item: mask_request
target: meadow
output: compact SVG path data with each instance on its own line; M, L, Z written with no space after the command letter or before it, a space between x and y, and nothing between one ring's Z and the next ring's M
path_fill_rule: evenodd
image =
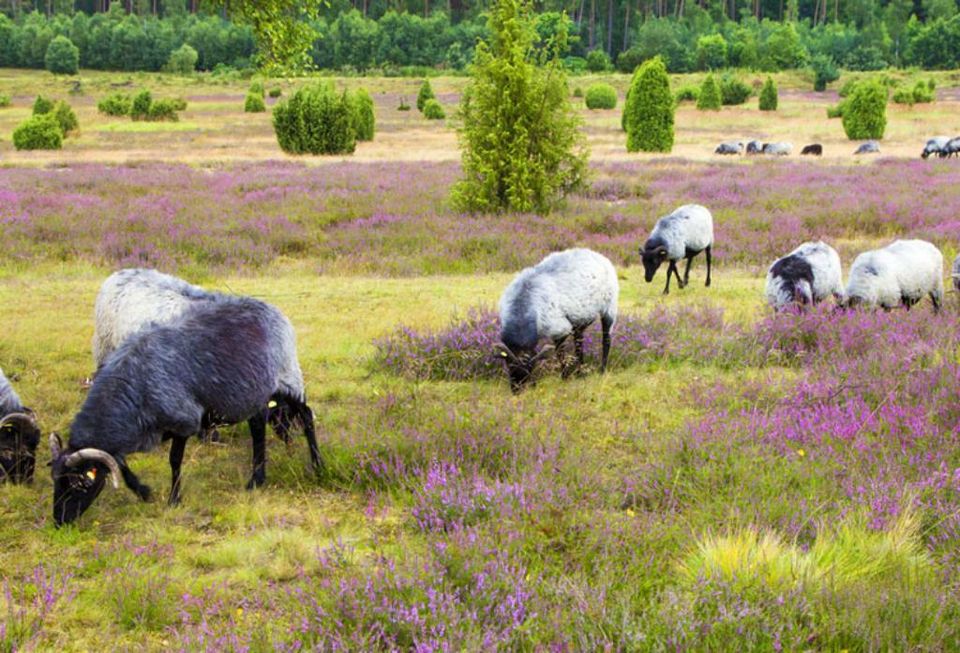
M279 153L266 115L241 112L247 81L84 73L82 95L50 75L2 70L0 92L13 95L13 107L0 110L0 134L9 134L38 92L71 100L82 130L56 153L19 153L0 140L0 300L4 316L0 364L47 432L67 433L92 367L93 300L104 277L121 266L154 266L208 288L256 296L278 305L293 322L326 470L311 475L303 438L268 440L267 486L246 493L251 450L246 425L223 430L221 442L189 442L185 458L182 505L168 508L169 470L165 449L130 457L131 466L160 498L143 504L124 488L105 493L74 527L53 528L44 439L33 486L0 486L0 651L591 650L960 651L960 302L953 293L937 316L925 301L911 311L850 312L819 309L773 316L761 295L768 264L804 240L822 238L836 246L847 268L857 252L901 236L930 239L951 261L960 246L960 162L918 159L925 138L960 130L956 73L938 73L938 102L909 108L892 106L881 157L856 160L838 122L824 116L836 93L813 94L801 78L781 75L781 110L769 117L749 104L705 115L684 104L678 111L677 150L670 156L626 155L618 111L582 112L591 152L591 181L554 215L470 216L451 211L446 194L459 173L454 118L432 122L395 107L416 97L415 79L338 79L370 88L377 105L378 135L350 157L295 159ZM587 334L587 374L567 380L545 364L534 387L514 397L491 350L497 336L496 301L513 274L551 251L580 244L609 255L621 278L620 311L608 373L598 375L599 327ZM689 287L662 297L662 276L645 285L637 251L658 216L688 201L708 205L717 224L713 285L704 289L704 262L695 261ZM96 99L128 82L189 101L179 124L136 124L96 115ZM825 144L823 160L713 157L715 143L735 136ZM452 109L465 80L438 77L433 90ZM609 76L623 97L626 76ZM280 80L286 93L303 80Z

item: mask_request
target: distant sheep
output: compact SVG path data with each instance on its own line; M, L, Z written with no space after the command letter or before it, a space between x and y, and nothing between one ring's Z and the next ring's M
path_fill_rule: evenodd
M960 254L953 261L951 273L952 283L955 290L960 291Z
M29 483L32 479L35 467L35 455L40 436L40 431L31 410L23 406L22 402L0 368L0 483L8 480L14 483Z
M869 307L879 306L887 310L902 304L908 309L926 295L930 297L935 311L939 311L943 297L943 259L939 249L929 242L918 240L898 240L886 247L861 253L855 260L851 268L846 291L846 305L853 307L861 305Z
M879 143L875 140L871 140L866 142L862 144L855 150L854 155L868 154L873 153L880 153Z
M832 295L841 302L843 298L842 271L839 256L835 249L821 241L803 243L789 254L775 261L769 269L766 281L766 296L769 304L778 310L794 303L807 304L816 304Z
M715 154L726 155L738 155L743 153L744 149L744 145L742 141L728 141L720 144L715 150Z
M785 156L790 154L792 150L792 144L787 142L776 142L772 143L767 143L763 145L762 153L766 155Z
M615 268L606 257L588 249L577 248L550 254L534 267L526 268L518 274L505 290L500 299L500 342L496 345L497 354L504 359L512 391L518 393L530 379L535 365L554 349L559 349L569 336L573 335L577 370L583 363L583 332L599 316L602 329L601 371L605 371L611 343L610 331L616 320L619 286ZM553 341L536 353L536 346L542 338ZM563 375L568 376L572 370L564 366Z
M932 155L936 155L942 159L945 155L944 150L951 138L944 136L931 138L927 141L921 155L921 159L927 159Z
M645 282L650 283L661 264L669 260L666 285L663 294L669 294L671 274L676 276L678 284L681 289L687 286L692 259L702 251L706 253L707 273L705 286L709 287L711 283L711 269L712 261L711 250L713 243L713 224L711 212L701 205L689 204L680 207L670 214L660 218L640 252L645 271ZM683 281L679 277L676 262L685 258L687 262Z
M822 144L811 144L803 147L800 155L806 155L821 156L823 152Z
M764 144L755 140L749 141L746 146L746 154L750 155L754 154L758 154L762 152Z
M947 158L955 156L960 156L960 137L956 137L950 139L943 147L941 150L941 155L943 158Z
M151 327L130 337L109 357L94 380L87 398L72 424L69 445L64 446L57 434L51 436L54 493L53 514L56 526L76 520L102 491L108 474L117 488L117 476L122 476L127 487L145 501L152 493L127 466L126 455L153 450L164 440L171 439L170 461L172 480L169 502L176 505L180 494L180 470L187 438L199 433L206 420L229 425L247 420L253 441L253 471L246 488L251 489L265 483L265 426L269 404L282 403L302 420L314 469L322 466L313 428L313 415L305 400L293 326L276 307L250 298L223 296L212 302L201 303L170 324Z

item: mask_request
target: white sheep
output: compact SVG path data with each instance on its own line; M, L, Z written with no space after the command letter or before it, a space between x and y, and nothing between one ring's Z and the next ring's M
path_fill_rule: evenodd
M960 291L960 254L954 259L952 266L951 275L953 286L955 290Z
M738 155L743 153L744 149L744 143L741 141L727 141L719 144L715 150L715 154L728 155Z
M706 253L707 273L705 286L709 287L711 283L711 267L712 263L711 250L713 243L713 224L711 212L701 205L689 204L680 207L670 214L660 218L640 252L645 270L645 282L651 282L657 270L664 261L670 261L667 273L667 282L663 294L669 294L671 274L676 275L678 284L681 289L687 285L693 257L702 251ZM685 257L687 261L684 279L681 280L675 263Z
M805 242L787 255L774 262L769 269L766 280L766 296L769 304L778 310L796 302L803 304L815 304L832 295L839 300L843 300L842 270L839 256L835 249L821 241L816 242Z
M855 150L854 155L880 153L879 142L875 140L871 140L862 144Z
M578 369L583 363L583 331L600 316L602 329L602 349L601 370L605 372L610 348L610 331L616 319L619 290L617 275L613 264L603 255L587 249L576 248L550 254L534 267L526 268L518 274L505 290L500 300L500 341L496 346L497 353L505 362L512 390L517 393L530 378L536 363L552 350L560 347L569 336L573 335ZM553 341L536 353L536 346L542 338ZM571 370L565 367L563 372L566 377Z
M762 153L767 155L784 156L789 155L792 150L792 144L788 142L775 142L763 144Z
M926 143L921 155L921 159L926 159L932 155L936 155L942 158L945 156L944 149L947 146L951 139L947 136L941 136L929 139Z
M935 311L939 310L943 297L943 258L938 248L929 242L918 240L898 240L886 247L861 253L855 260L851 268L846 291L847 306L879 306L887 310L902 304L908 309L926 294L931 298Z

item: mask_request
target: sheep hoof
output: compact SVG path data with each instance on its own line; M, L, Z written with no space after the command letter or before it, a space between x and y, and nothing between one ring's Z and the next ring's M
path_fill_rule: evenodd
M135 492L142 502L150 502L152 495L152 491L149 485L141 484L135 491Z
M172 507L176 507L180 505L181 501L180 497L178 496L170 496L168 500L168 506Z
M705 287L710 287L711 285L710 279L705 282Z
M261 476L254 475L249 481L246 486L246 490L252 490L265 484L265 477L261 475Z

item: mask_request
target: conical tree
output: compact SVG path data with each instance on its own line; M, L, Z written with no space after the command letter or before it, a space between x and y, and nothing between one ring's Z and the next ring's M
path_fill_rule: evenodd
M712 74L706 77L701 86L696 106L700 110L720 110L722 103L722 98L719 86Z
M556 40L536 47L538 38L529 0L495 0L489 12L488 24L490 40L478 44L470 71L472 80L462 95L460 110L462 124L459 133L461 143L463 178L453 187L452 198L455 206L466 211L548 211L562 201L565 195L582 184L586 168L587 152L578 117L570 104L566 77L559 55L565 46L565 32L560 32Z
M418 93L416 105L419 111L423 113L423 107L427 100L436 98L429 80L424 80L422 83Z
M880 82L874 81L858 83L853 92L845 101L842 119L843 127L849 140L882 139L885 131L886 123L887 89Z
M759 109L762 111L775 111L778 107L778 93L776 85L770 76L768 76L761 90L759 101Z
M674 114L675 106L673 96L670 90L666 68L661 58L658 56L643 63L634 73L624 108L622 123L627 131L627 151L632 152L640 151L657 152L671 152L674 141Z

